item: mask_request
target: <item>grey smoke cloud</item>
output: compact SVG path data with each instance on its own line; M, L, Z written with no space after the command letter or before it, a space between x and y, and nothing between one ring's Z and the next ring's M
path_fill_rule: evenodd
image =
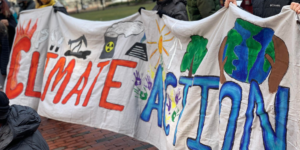
M143 24L142 22L138 21L134 21L132 22L121 22L114 24L109 28L107 30L105 34L106 36L113 37L117 37L117 36L122 34L126 37L128 37L132 35L137 35L144 31Z

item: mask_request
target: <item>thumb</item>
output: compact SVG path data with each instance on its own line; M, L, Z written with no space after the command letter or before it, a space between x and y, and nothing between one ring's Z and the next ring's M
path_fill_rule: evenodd
M234 3L237 7L237 3L236 0L233 0L233 5Z
M227 9L229 6L229 0L226 0L225 3L224 7L225 6Z

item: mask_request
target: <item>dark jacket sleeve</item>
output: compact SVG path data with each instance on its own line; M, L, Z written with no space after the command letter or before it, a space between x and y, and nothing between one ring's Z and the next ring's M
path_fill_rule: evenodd
M15 28L17 25L17 24L13 16L14 15L10 15L7 19L8 19L9 25L9 27Z
M7 120L11 128L13 129L14 133L14 140L22 139L33 134L38 128L40 124L41 120L39 116L36 111L29 107L25 106L16 105L12 105L11 108L11 112Z
M28 2L27 7L20 7L19 13L20 12L21 12L25 10L28 10L35 9L35 2L31 0L29 1Z
M1 73L2 75L6 75L7 74L6 71L9 59L10 51L8 37L9 36L5 35L1 38L1 64L0 69L1 67Z
M207 17L211 15L217 11L218 11L218 10L220 7L216 1L212 0L197 0L197 3L198 9L202 17L203 18Z
M37 130L41 121L40 117L39 116L36 111L29 107L17 105L12 105L10 114L7 120L7 122L13 132L13 141L8 145L6 149L13 150L49 150L47 143L42 136L38 130Z
M37 130L34 134L25 138L20 140L16 140L12 141L8 147L5 149L12 150L49 150L49 147L47 143L39 131Z
M67 15L68 15L68 13L65 7L61 7L53 6L54 7L54 11L57 12L58 11L63 13Z
M189 17L191 21L198 20L202 19L209 16L214 13L220 9L220 1L218 0L187 0L187 10L188 8Z
M15 29L17 25L17 24L13 16L11 14L7 19L9 23L9 26L7 27L8 31L9 48L11 49L13 44L15 33Z
M185 3L179 2L178 3L176 6L176 10L175 10L173 15L172 17L176 19L181 20L188 21L188 17L186 9L186 6L183 4Z
M26 10L35 9L35 2L34 1L30 1L30 2L27 8L26 9Z
M59 10L61 12L67 15L68 15L68 13L65 7L60 7Z
M264 7L263 9L264 5L263 6L264 1L256 0L255 0L250 1L252 2L253 12L254 15L261 17L263 17L263 13Z
M60 12L64 13L64 14L68 15L68 13L65 7L58 1L56 1L56 2L53 6L55 12L59 11Z
M300 3L300 0L293 0L290 2L295 2Z

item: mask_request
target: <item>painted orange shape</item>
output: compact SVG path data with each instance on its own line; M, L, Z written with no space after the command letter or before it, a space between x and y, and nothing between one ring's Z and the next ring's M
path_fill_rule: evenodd
M12 50L11 62L9 68L9 72L7 78L6 88L5 90L8 98L11 99L15 98L22 93L24 87L23 83L19 83L17 79L18 74L20 67L20 62L22 58L21 51L27 52L30 50L31 44L31 39L36 30L37 26L37 22L30 28L31 23L31 19L25 28L20 24L20 25L17 29L16 35Z
M159 53L162 54L163 44L163 38L164 37L160 36L158 44Z

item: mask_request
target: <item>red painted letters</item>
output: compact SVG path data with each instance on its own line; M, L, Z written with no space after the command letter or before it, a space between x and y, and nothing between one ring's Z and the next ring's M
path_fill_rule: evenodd
M124 106L116 104L110 103L106 101L107 99L108 94L111 87L120 88L121 86L121 82L117 82L113 81L112 80L116 70L117 66L123 66L133 68L135 68L137 64L136 62L124 60L112 60L109 72L108 72L104 87L101 96L99 106L108 109L120 111L123 111L124 107Z
M85 106L83 107L87 106L88 103L93 90L99 75L105 66L109 64L109 61L104 61L106 62L102 62L98 63L97 67L100 67L100 69L91 86L89 90L82 106Z
M41 92L39 91L34 91L34 86L37 72L39 61L40 53L38 52L33 52L31 63L28 79L27 86L25 91L25 95L28 96L35 97L39 98L41 96Z
M68 83L72 74L75 64L75 59L71 60L67 67L66 67L64 71L63 71L65 64L66 60L67 59L63 57L59 59L57 63L53 69L50 73L47 80L41 99L43 101L45 97L49 86L52 78L54 74L58 71L58 72L54 81L52 87L51 91L53 91L56 86L61 79L67 74L62 83L53 101L55 104L59 102L66 86Z
M64 99L62 102L62 104L66 104L67 102L73 94L77 94L77 97L75 105L78 105L79 104L81 95L87 83L89 75L91 71L92 66L92 62L89 62L87 67L84 73L83 73L78 81L74 87L71 91ZM83 79L84 79L84 83L81 89L82 90L78 90L78 88L80 85Z
M45 65L44 72L45 74L45 71L48 65L48 61L49 63L50 58L57 58L58 56L58 54L52 53L47 53L47 57Z
M9 72L7 78L6 89L6 94L9 99L11 99L15 98L22 93L23 89L23 85L22 83L18 83L17 77L20 67L21 55L21 51L27 52L29 51L31 46L31 42L30 40L32 36L36 30L37 26L36 22L33 27L30 29L31 20L30 20L25 28L25 29L21 26L17 28L16 35L13 47L10 65L9 68Z

